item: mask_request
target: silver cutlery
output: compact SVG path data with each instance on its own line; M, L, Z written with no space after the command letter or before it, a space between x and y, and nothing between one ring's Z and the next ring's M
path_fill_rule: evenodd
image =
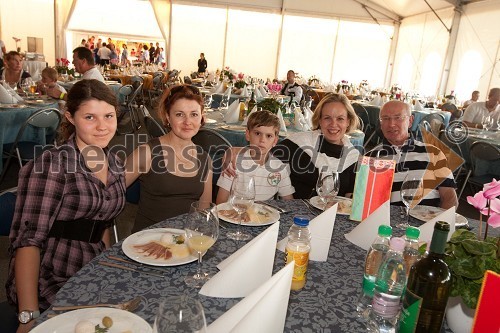
M98 304L85 305L63 306L53 306L52 309L54 311L66 311L80 309L84 308L105 307L114 308L129 311L134 311L139 305L142 297L138 296L133 299L122 303L112 304L104 304L106 303Z
M273 208L279 212L279 213L284 214L289 213L292 211L288 211L278 206L271 204L268 203L263 201L257 201L254 203L256 203Z
M99 261L98 263L101 265L115 268L127 270L140 273L164 278L164 277L162 274L158 273L150 272L139 269L137 269L129 267L119 264L112 263L104 261Z
M107 258L112 260L121 262L133 265L139 266L139 267L151 270L157 271L161 273L166 273L164 272L166 271L161 268L153 267L145 265L142 264L134 261L118 257L110 255Z
M302 201L311 213L315 216L317 216L320 212L322 210L320 210L315 207L306 199L301 199Z

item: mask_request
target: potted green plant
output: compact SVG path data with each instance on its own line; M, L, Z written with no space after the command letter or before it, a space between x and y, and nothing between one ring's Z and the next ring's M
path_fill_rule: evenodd
M447 311L447 323L455 333L464 332L470 332L485 272L489 270L500 274L499 238L487 236L488 227L498 227L500 222L500 183L494 179L491 183L485 184L483 190L467 198L468 202L480 211L480 226L477 234L463 229L456 230L447 244L445 261L450 268L452 279L452 286ZM481 231L482 218L483 213L488 217L484 238ZM462 312L465 316L459 319L454 317Z
M283 113L283 105L273 98L266 98L256 104L258 107L264 109L262 110L267 110L275 114L277 114L280 109Z

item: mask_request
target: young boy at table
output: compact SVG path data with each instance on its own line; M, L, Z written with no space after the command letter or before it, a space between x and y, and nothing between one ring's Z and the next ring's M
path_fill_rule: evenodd
M265 110L252 113L248 118L247 127L245 136L250 145L243 148L238 147L230 148L226 153L225 160L230 161L232 154L237 154L236 161L236 173L244 173L253 176L255 180L255 188L256 196L255 200L260 201L272 199L276 193L283 199L288 200L293 198L294 188L291 184L288 167L270 153L271 148L275 146L278 140L278 136L280 125L278 118L275 114ZM216 201L217 204L228 201L233 177L223 173L218 180L217 184L219 188Z

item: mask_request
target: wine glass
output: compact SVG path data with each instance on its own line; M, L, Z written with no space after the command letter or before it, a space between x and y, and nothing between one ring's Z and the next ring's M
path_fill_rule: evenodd
M20 85L21 88L27 97L29 98L31 90L30 92L31 83L29 79L32 79L30 78L25 78L27 79L23 79Z
M214 203L202 201L196 201L191 204L190 211L187 217L187 222L185 231L188 245L191 249L197 252L198 256L198 261L197 272L192 276L185 277L185 281L188 286L199 288L207 281L211 278L211 275L202 271L202 253L207 251L215 242L219 235L219 222L216 205Z
M183 333L187 332L191 333L198 332L202 333L206 332L206 321L203 308L199 301L187 295L180 295L167 297L164 301L160 303L156 317L153 326L153 333Z
M238 226L236 232L230 232L227 234L228 238L235 240L247 240L251 238L249 234L241 231L241 224L243 215L252 205L255 199L255 181L253 177L247 174L239 173L234 178L231 187L229 201L233 208L238 214Z
M424 190L422 178L414 175L408 174L405 178L401 186L400 193L402 202L405 206L406 218L403 222L396 225L401 228L407 228L409 225L409 215L410 207L412 208L422 200L424 194Z
M321 172L319 175L316 186L316 191L324 205L323 210L326 210L329 200L331 199L333 200L338 193L339 189L339 178L337 172Z
M208 93L204 95L204 107L207 108L211 108L212 100L212 95Z

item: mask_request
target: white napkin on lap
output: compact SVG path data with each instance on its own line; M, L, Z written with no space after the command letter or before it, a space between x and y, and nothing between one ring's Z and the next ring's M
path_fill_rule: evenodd
M357 226L349 233L345 235L346 239L355 245L359 246L365 250L368 250L376 237L378 233L378 227L383 224L390 225L390 201L388 200L377 209Z
M253 113L257 111L257 106L254 106L254 107L247 116L246 115L244 119L241 124L241 125L246 127L248 120L249 116Z
M336 217L337 208L338 204L335 204L324 212L310 221L309 228L311 235L311 250L309 256L309 260L314 261L327 261L332 236ZM286 237L277 243L277 249L285 253L285 250L288 238Z
M213 297L232 298L244 297L250 294L260 286L264 284L272 275L277 240L279 228L279 222L276 222L262 233L216 266L221 270L208 281L205 284L200 290L200 294Z
M230 123L237 123L239 118L239 100L236 100L231 103L225 115L224 116L224 121L229 124Z
M442 221L450 223L450 230L447 240L449 241L451 237L455 230L455 222L456 220L455 207L452 207L447 210L443 212L431 220L419 227L420 233L419 240L424 241L430 243L434 229L435 223L438 221Z
M282 131L286 133L287 131L286 126L281 110L280 111L279 109L277 114L280 124L280 131Z
M268 280L255 291L235 305L206 328L208 333L227 333L231 332L244 333L267 332L283 332L285 323L287 310L294 267L294 262L292 261Z

